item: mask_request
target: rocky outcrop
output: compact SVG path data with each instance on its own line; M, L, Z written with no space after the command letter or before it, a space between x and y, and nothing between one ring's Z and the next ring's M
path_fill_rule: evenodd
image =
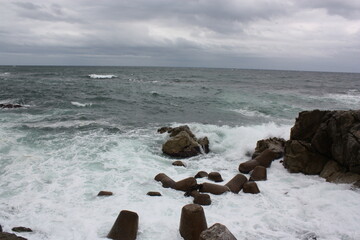
M236 240L235 236L230 232L226 226L219 223L217 223L205 230L200 234L200 236L199 240Z
M357 179L356 175L360 174L360 110L338 111L325 111L316 110L300 112L295 124L291 130L290 140L285 145L284 166L292 172L301 172L307 174L319 174L324 177L329 181L340 182L347 182Z
M107 237L111 239L114 239L119 240L117 239L126 240L135 240L137 236L139 217L137 213L125 210L121 211L112 228Z
M199 240L199 239L201 232L207 229L207 224L203 208L200 205L196 204L187 204L189 205L185 205L182 209L180 223L179 232L180 230L180 235L186 240Z
M27 240L26 238L20 237L14 234L5 232L0 232L0 239L3 240Z
M285 144L285 140L282 138L278 138L274 137L274 138L263 139L258 141L256 146L255 151L252 155L252 159L256 158L259 155L267 149L269 149L273 152L277 154L276 155L275 159L277 159L283 157Z
M173 157L185 158L195 156L202 153L209 153L209 141L207 137L197 139L188 126L186 125L173 128L166 127L158 129L158 133L162 133L166 132L170 133L170 138L163 144L162 149L163 153Z

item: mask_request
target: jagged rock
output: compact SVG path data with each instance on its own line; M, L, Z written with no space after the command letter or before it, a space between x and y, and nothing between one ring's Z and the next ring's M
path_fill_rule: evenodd
M297 173L301 172L302 173L311 175L320 174L320 173L329 159L324 156L319 154L320 153L315 152L310 143L307 143L303 141L294 140L286 141L285 149L285 153L283 165L292 173Z
M216 182L222 182L223 180L221 174L217 172L210 172L208 175L208 179L213 181Z
M100 191L97 196L109 196L113 195L113 193L109 191Z
M177 190L182 191L188 192L193 190L197 188L197 182L195 178L194 177L190 177L179 181L175 183L173 188Z
M163 187L166 188L174 188L175 182L174 180L169 177L165 174L164 173L160 173L156 175L154 179L161 182Z
M155 192L151 191L146 194L149 196L162 196L160 192Z
M345 173L346 171L346 169L340 165L335 161L333 160L331 160L327 162L324 167L320 174L320 176L326 179L327 179L332 175L335 173L340 172Z
M5 232L0 232L0 240L27 240L26 238L20 237L14 234Z
M276 159L277 153L274 152L270 149L266 149L255 158L240 164L239 167L239 171L246 174L253 170L256 166L270 167L271 164L274 159Z
M12 231L17 232L33 232L32 229L25 227L19 226L21 227L16 227L12 228Z
M255 167L251 174L250 179L250 181L260 181L267 180L267 171L265 167L261 166L256 166L258 167Z
M195 176L195 178L201 178L208 177L208 173L204 171L199 171Z
M248 181L247 177L242 174L238 174L235 176L226 184L224 185L227 186L230 190L231 192L236 193L236 194L240 192L243 187L244 184Z
M158 129L157 132L161 134L165 133L166 132L170 133L169 132L173 129L170 127L162 127Z
M284 153L285 141L283 138L277 138L273 137L275 138L271 138L260 140L258 141L256 146L255 151L252 155L252 159L256 158L259 155L264 151L267 149L269 149L276 153L276 157L275 159L281 158L282 157Z
M0 104L0 108L20 108L24 106L17 104Z
M181 161L175 161L171 164L174 166L180 166L185 167L185 164Z
M207 154L209 151L209 142L207 138L202 138L198 140L190 130L188 126L181 126L176 128L171 129L170 134L170 138L163 144L162 149L163 153L173 157L178 157L183 158L195 156L202 153L203 150Z
M327 181L337 183L346 183L348 184L355 183L358 181L360 181L360 174L358 174L350 172L336 172L334 173L326 179Z
M199 189L200 192L213 193L211 194L219 195L229 191L231 190L226 186L216 184L208 183L202 183L204 184L200 184Z
M243 186L243 192L245 193L249 193L256 194L260 193L260 191L256 183L257 182L251 182L250 181L246 182Z
M111 239L122 240L135 240L137 236L139 218L137 213L125 210L124 210L122 211L121 211L112 228L107 237Z
M180 226L179 228L180 234L184 239L185 240L199 240L200 234L200 233L206 229L207 229L207 224L203 208L200 205L196 204L188 204L183 207L182 210L180 222Z
M200 236L199 240L237 240L233 234L229 231L227 227L219 223L217 223L205 230L200 234Z

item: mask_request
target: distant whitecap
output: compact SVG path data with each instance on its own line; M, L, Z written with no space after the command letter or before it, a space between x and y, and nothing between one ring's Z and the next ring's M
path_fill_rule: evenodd
M83 107L92 106L92 103L85 103L75 102L71 102L72 105L79 107Z
M96 79L109 79L118 77L116 75L108 74L103 75L97 74L91 74L87 76L91 77L89 78Z

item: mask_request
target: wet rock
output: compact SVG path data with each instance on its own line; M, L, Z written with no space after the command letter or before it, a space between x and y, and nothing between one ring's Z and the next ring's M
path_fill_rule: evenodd
M256 158L259 155L264 151L267 149L269 149L275 153L276 153L276 155L275 159L281 158L282 157L284 153L285 141L283 138L277 138L273 137L275 138L271 138L260 140L258 141L256 146L255 151L252 155L252 159Z
M230 189L226 186L216 184L208 183L202 183L204 184L200 184L199 189L200 192L204 192L213 194L218 195L220 195L226 192L230 191Z
M198 143L201 147L204 152L205 154L206 152L206 154L210 152L209 145L209 141L207 137L203 137L205 138L201 138L197 140Z
M158 129L157 132L161 134L165 133L166 132L170 133L169 132L173 129L170 127L162 127Z
M0 239L3 240L27 240L26 238L20 237L14 234L5 232L0 232Z
M238 174L235 176L226 184L224 185L227 186L230 190L231 192L235 193L239 193L242 189L244 184L248 181L247 177L242 174Z
M205 205L211 205L211 199L210 195L206 194L200 194L200 193L196 195L195 194L193 202L194 204Z
M239 171L246 174L253 170L256 166L262 166L267 168L271 166L272 161L276 159L277 155L278 154L274 152L270 149L267 149L262 152L255 158L253 159L240 164L239 167Z
M246 182L243 186L243 192L245 193L249 193L256 194L260 193L260 191L256 183L257 182L251 182L250 181Z
M203 208L200 205L196 204L188 204L183 207L182 210L180 222L180 228L179 226L180 235L186 240L199 240L199 239L201 232L207 229L207 224Z
M185 132L188 133L189 136L194 139L195 137L195 136L187 125L183 125L178 127L173 128L169 131L168 132L170 133L170 137L173 137L177 135L181 132Z
M100 191L97 196L109 196L113 195L113 193L109 191Z
M229 231L227 227L219 223L217 223L205 230L200 234L200 236L199 240L237 240L233 234Z
M183 191L188 192L193 190L197 188L197 182L195 178L194 177L190 177L179 181L174 184L174 189L181 191Z
M163 187L166 188L174 188L175 182L174 180L169 177L166 174L162 173L158 173L160 174L156 175L154 179L161 182Z
M337 172L333 174L326 179L328 182L339 183L343 183L350 184L355 183L358 181L360 181L360 174L358 174L350 172Z
M222 182L223 180L221 174L217 172L210 172L208 175L208 179L213 181L216 182Z
M17 232L33 232L32 229L25 227L19 226L21 227L16 227L12 228L12 231Z
M0 224L0 232L2 232L2 226Z
M303 141L291 140L286 142L285 149L285 153L283 165L292 173L297 173L301 172L302 173L311 175L320 174L329 159L322 155L318 153L312 148L311 144Z
M324 167L320 174L320 176L326 179L327 179L332 175L338 172L346 173L346 169L340 165L335 161L333 160L331 160L327 162Z
M0 104L0 108L20 108L24 106L17 104Z
M204 171L199 171L195 176L195 178L201 178L208 177L208 173Z
M171 164L174 166L180 166L185 167L185 164L181 161L175 161Z
M139 218L137 213L125 210L124 210L122 211L121 211L112 228L107 237L111 239L122 240L135 240L137 236Z
M162 196L160 192L155 192L151 191L146 194L149 196Z
M250 179L250 181L262 181L267 180L267 171L265 167L261 166L256 166L258 167L255 167L251 174Z

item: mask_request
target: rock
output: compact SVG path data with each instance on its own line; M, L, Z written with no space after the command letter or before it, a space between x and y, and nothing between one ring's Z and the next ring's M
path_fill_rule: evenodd
M217 223L205 230L200 234L200 236L199 240L237 240L233 234L227 229L227 227L219 223Z
M352 185L355 186L353 187L360 188L360 180L356 182Z
M166 188L174 188L175 182L174 180L169 177L166 174L162 173L158 173L160 174L156 175L154 179L161 182L163 187Z
M24 227L19 226L21 227L16 227L12 228L12 231L17 232L33 232L32 229Z
M155 192L151 191L146 194L149 196L162 196L160 192Z
M243 192L245 193L249 193L256 194L260 193L260 191L256 183L257 182L251 182L250 181L246 182L243 186Z
M166 132L170 133L169 132L173 129L170 127L162 127L158 129L157 132L161 134L165 133Z
M185 167L185 164L181 161L175 161L171 164L174 166L180 166Z
M202 183L204 184L200 184L199 191L202 192L211 193L216 195L220 195L226 192L230 191L230 189L226 186L216 184L208 183Z
M0 108L20 108L24 106L17 104L0 104Z
M360 181L360 174L358 174L350 172L345 172L347 173L341 172L337 172L333 174L326 179L329 182L339 183L343 183L350 184L355 183L358 181Z
M2 228L1 224L0 227L0 233L3 231Z
M320 173L329 159L324 156L319 154L312 148L310 143L307 143L303 141L294 140L286 141L285 149L285 153L283 165L292 173L297 173L301 172L302 173L311 175L320 174Z
M182 191L188 192L193 190L197 188L197 182L195 178L194 177L190 177L179 181L175 183L173 188L177 190Z
M267 149L262 152L255 158L253 159L240 164L239 167L239 171L246 174L253 170L256 166L270 167L271 164L274 159L276 159L277 155L278 154L274 152L270 149Z
M182 210L180 222L180 226L179 228L180 234L184 239L185 240L199 240L200 234L200 233L206 229L207 229L207 224L203 208L200 205L196 204L188 204L183 207Z
M260 181L267 180L267 171L265 167L261 166L256 166L258 167L255 167L251 174L250 179L250 181Z
M194 197L193 203L195 204L204 205L210 205L211 203L211 199L210 195L206 194L196 194Z
M273 137L275 138L271 138L260 140L258 141L256 146L255 151L252 155L252 159L256 158L259 155L264 151L267 149L269 149L276 153L276 157L275 159L281 158L282 157L284 153L285 141L283 138L277 138Z
M5 232L0 232L0 240L27 240L26 238L20 237L14 234Z
M107 237L111 239L122 240L135 240L137 236L139 218L137 213L125 210L124 210L120 212L120 213Z
M195 178L201 178L208 177L208 173L204 171L199 171L195 176Z
M338 164L336 161L332 160L331 160L327 162L324 167L320 174L320 176L326 179L327 179L332 175L337 172L340 172L345 173L346 171L346 169Z
M163 144L162 149L163 153L173 157L178 157L183 158L195 156L202 153L209 153L209 142L207 137L198 140L195 136L190 130L188 126L184 125L186 126L181 126L170 130L170 138Z
M242 174L238 174L235 176L226 184L224 185L227 186L230 190L231 192L236 193L236 194L240 192L243 187L244 184L248 181L247 177Z
M222 182L223 180L221 174L217 172L210 172L208 175L208 179L213 181L216 182Z
M109 191L100 191L97 196L109 196L113 195L113 193Z

